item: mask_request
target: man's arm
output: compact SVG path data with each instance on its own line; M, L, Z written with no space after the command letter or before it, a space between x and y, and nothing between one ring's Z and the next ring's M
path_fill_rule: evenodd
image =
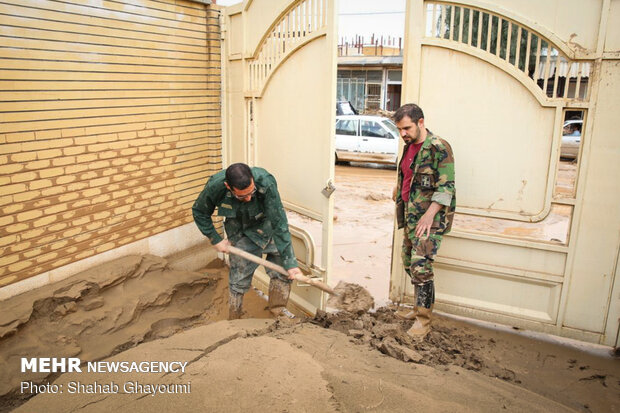
M283 267L291 272L290 270L295 269L300 273L292 245L291 237L288 225L288 221L280 198L275 179L273 179L273 183L267 186L265 196L265 212L266 216L270 221L272 225L274 242L283 260Z
M218 245L223 246L223 239L216 231L211 217L218 202L214 198L214 190L208 181L205 187L196 200L192 208L193 218L200 231L203 233L220 252L225 252L218 249Z
M416 236L421 237L423 236L428 237L436 214L444 207L450 207L455 191L454 157L450 146L446 141L441 140L442 144L435 153L435 157L437 162L437 171L438 179L436 185L435 191L432 196L432 201L430 206L420 219L416 227Z
M454 159L453 153L451 147L447 141L440 139L441 145L438 145L437 150L435 153L435 161L437 165L437 177L438 177L435 190L431 200L445 206L450 206L455 192L455 182Z
M416 226L415 236L419 238L423 237L426 238L430 235L430 232L436 213L444 206L436 202L432 202L427 210L419 220Z

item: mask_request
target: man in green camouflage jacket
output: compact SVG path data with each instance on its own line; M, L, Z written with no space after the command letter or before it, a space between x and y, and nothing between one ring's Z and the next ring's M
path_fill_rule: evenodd
M252 168L242 163L236 163L213 175L208 181L192 208L194 220L202 233L207 236L218 252L228 253L228 246L232 245L259 257L266 253L268 260L284 267L290 273L288 278L270 269L265 270L270 277L269 292L269 309L275 315L280 315L287 303L293 277L301 274L293 249L286 215L279 194L275 178L264 169L257 167ZM237 319L241 317L243 296L249 289L253 275L258 265L238 256L231 255L229 277L229 319ZM218 216L225 217L224 226L228 239L223 239L216 231L211 217L216 207Z
M433 263L443 237L451 230L456 202L454 160L452 149L448 142L425 129L423 110L414 104L405 104L394 113L394 119L405 144L403 155L398 167L398 180L394 195L396 203L398 228L404 228L402 255L404 267L415 287L416 300L413 311L396 313L402 318L416 320L407 334L416 338L424 337L430 330L430 321L435 297Z

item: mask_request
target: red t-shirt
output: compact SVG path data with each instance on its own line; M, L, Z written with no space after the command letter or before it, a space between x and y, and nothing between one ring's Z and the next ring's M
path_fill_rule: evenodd
M413 162L423 143L423 142L417 144L410 144L401 162L400 167L403 174L403 178L401 192L402 198L404 202L407 202L409 197L411 182L413 175L413 171L410 166L411 166Z

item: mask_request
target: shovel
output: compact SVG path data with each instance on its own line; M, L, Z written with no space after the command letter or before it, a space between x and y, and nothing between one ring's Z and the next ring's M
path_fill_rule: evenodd
M246 259L257 264L262 265L266 268L271 269L287 277L289 276L289 272L281 266L256 256L233 246L228 246L228 252ZM320 289L334 296L338 296L338 294L329 286L319 280L302 275L295 275L294 279L298 281L303 282Z

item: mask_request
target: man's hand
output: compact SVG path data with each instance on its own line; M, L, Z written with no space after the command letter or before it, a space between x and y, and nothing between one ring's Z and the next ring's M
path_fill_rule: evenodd
M395 186L393 187L392 196L392 200L395 201L396 201L397 194L397 190L398 190L397 186Z
M223 253L228 253L228 248L231 244L230 243L227 239L225 239L220 242L214 245L214 247L218 252Z
M428 238L433 221L434 215L430 215L428 210L421 218L416 225L416 229L415 233L416 237L421 238Z
M299 268L297 267L286 270L288 273L289 274L288 277L290 280L294 280L296 279L295 276L303 276L303 274Z
M430 206L417 223L415 233L416 237L421 238L428 238L433 222L434 218L436 214L443 206L436 202L432 202Z

